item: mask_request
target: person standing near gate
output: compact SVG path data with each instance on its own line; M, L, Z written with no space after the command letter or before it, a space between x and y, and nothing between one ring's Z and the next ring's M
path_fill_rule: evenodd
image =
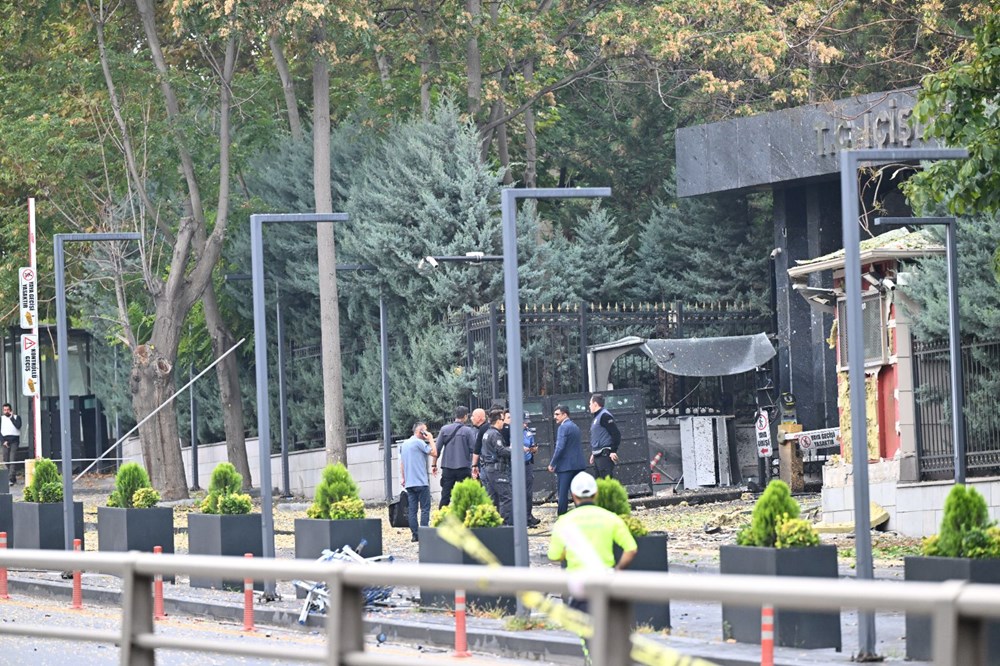
M613 477L615 465L619 462L617 453L621 440L621 435L613 416L605 407L605 400L602 393L593 393L590 399L589 408L594 417L591 427L591 451L590 464L595 466L596 478Z
M437 451L434 438L427 428L425 423L417 421L413 429L413 436L402 443L399 451L401 484L407 492L408 500L408 516L413 542L417 542L419 538L417 515L418 504L421 512L419 526L428 526L431 500L427 465L428 457L434 460L436 468Z
M506 525L512 525L511 453L511 449L505 445L502 430L504 422L504 414L502 410L496 409L490 412L489 418L491 426L483 438L482 451L480 462L481 467L487 471L487 489Z
M529 527L536 527L542 522L533 515L533 502L534 454L537 453L538 448L535 442L535 429L530 427L530 421L528 413L525 411L523 423L523 441L526 499L526 522Z
M554 450L547 471L557 474L557 494L558 502L557 515L562 515L568 511L570 488L572 479L579 473L585 470L587 464L584 454L580 429L570 418L568 407L559 404L554 411L554 418L558 425Z
M441 468L441 488L442 492L439 506L443 507L449 504L452 490L455 484L472 476L472 460L475 444L476 432L467 425L469 410L463 406L457 406L455 412L455 420L441 429L437 438L438 462Z
M471 426L475 432L475 442L472 459L472 476L480 481L484 487L488 487L487 482L485 469L480 465L480 460L482 448L482 440L490 425L488 421L486 411L481 408L476 408L471 415Z
M4 403L2 407L2 415L0 415L0 440L2 440L3 454L3 461L9 473L9 484L15 484L17 480L17 453L19 445L20 429L22 424L21 419L18 415L14 414L10 403Z

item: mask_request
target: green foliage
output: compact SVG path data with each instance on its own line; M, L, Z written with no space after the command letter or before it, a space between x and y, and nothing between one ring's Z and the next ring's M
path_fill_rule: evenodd
M957 484L950 491L945 501L941 526L936 538L923 541L923 551L925 555L944 557L963 557L984 556L1000 547L994 542L998 534L990 520L987 506L984 497L974 488Z
M64 497L62 483L53 481L54 482L47 482L41 486L38 497L41 503L58 503L63 501Z
M132 506L135 508L151 508L156 506L161 500L161 494L151 487L145 487L137 489L132 498Z
M451 515L451 504L433 510L430 517L429 526L436 527L445 520L447 516Z
M321 478L316 488L313 505L306 512L310 518L325 519L364 518L364 504L359 499L358 487L346 467L342 462L324 467ZM336 504L342 504L335 510L332 506ZM357 500L357 503L344 503L351 500Z
M622 484L614 478L597 478L597 483L598 491L595 500L595 504L615 514L623 517L631 515L631 507L629 503L627 492Z
M55 502L62 501L62 478L55 463L45 457L36 462L32 481L29 487L25 487L25 500L36 502ZM47 494L43 493L43 489L53 483L59 487L59 499L45 499L53 497L54 491L50 489Z
M108 500L108 507L129 508L134 508L134 495L139 489L152 488L147 472L143 466L135 462L127 462L120 467L115 478L116 489L112 493Z
M622 518L634 539L648 535L648 529L642 521L642 520L633 515L628 515L626 516L622 516Z
M751 524L739 532L737 536L737 543L742 546L775 547L778 536L778 528L781 523L790 519L798 518L800 511L799 503L792 497L788 485L780 480L776 479L771 481L757 502L752 513Z
M816 546L820 545L820 536L810 521L800 518L790 518L781 522L777 526L775 548L799 548Z
M556 273L550 277L560 288L559 302L618 302L622 297L622 284L628 284L631 271L626 262L630 237L623 235L615 218L606 210L602 209L600 201L594 201L589 212L577 221L570 240L558 235L553 242L553 251L558 260L550 269Z
M465 523L469 513L479 506L485 505L494 506L484 486L476 479L468 478L454 485L449 506L451 515L455 516L460 521Z
M469 528L488 527L496 527L503 524L503 520L494 504L481 504L471 508L465 516L464 525Z
M208 492L200 507L202 512L211 514L226 513L221 507L222 500L231 495L239 493L242 487L242 476L231 463L223 462L215 467L210 478Z
M224 515L244 515L249 513L252 509L252 501L249 494L241 493L231 493L221 496L218 502L218 513Z
M967 557L974 559L995 559L1000 558L1000 527L992 526L985 529L978 527L972 529L963 537L962 549Z

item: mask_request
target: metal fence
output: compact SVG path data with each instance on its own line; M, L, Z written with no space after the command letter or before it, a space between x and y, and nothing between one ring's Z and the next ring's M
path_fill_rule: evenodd
M521 307L523 381L525 396L544 396L588 391L586 354L588 345L616 340L631 335L649 338L678 338L746 335L770 331L772 323L769 315L742 303L683 304L658 302L602 304L582 303L533 305L524 303ZM697 407L734 408L739 414L750 415L755 411L755 381L752 372L737 376L724 387L721 378L687 378L664 373L646 354L636 351L620 357L612 368L610 380L614 387L642 389L648 410L658 412L674 408L680 414ZM505 319L503 305L489 304L472 313L453 318L453 324L462 328L466 341L466 371L471 373L473 384L470 407L486 406L503 397L506 384L505 337Z
M954 452L951 428L951 403L949 350L947 341L919 342L913 341L913 377L916 400L916 443L921 480L952 479L954 474ZM1000 414L997 397L1000 392L1000 341L962 344L961 362L965 400L963 413L967 444L966 464L968 477L1000 475Z
M853 608L866 611L898 610L931 616L934 663L940 666L985 666L988 662L977 646L984 643L987 621L1000 619L1000 605L996 586L960 582L928 583L776 577L705 575L606 571L570 574L558 569L401 564L361 567L332 562L124 553L1 550L0 566L60 571L74 569L117 575L122 578L122 625L119 631L11 623L0 623L0 636L21 636L119 645L121 665L153 666L157 650L178 650L288 660L288 647L161 635L154 629L153 576L182 574L215 577L234 574L253 579L310 579L328 583L330 604L325 628L327 643L324 648L297 648L294 660L340 666L409 666L412 658L364 650L364 587L407 585L445 591L461 588L504 595L528 590L563 595L582 587L588 599L594 632L589 647L593 663L603 666L630 666L632 604L678 599L817 611ZM420 662L435 666L455 663L451 657Z

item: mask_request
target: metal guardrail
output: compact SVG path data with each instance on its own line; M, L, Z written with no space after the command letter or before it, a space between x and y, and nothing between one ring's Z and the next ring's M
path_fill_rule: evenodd
M703 575L610 571L571 575L563 570L403 564L357 567L345 563L178 555L17 550L0 551L0 567L40 569L56 571L72 570L119 575L123 582L121 631L117 632L12 623L0 624L0 634L116 644L121 648L121 665L153 666L157 649L193 651L237 656L288 659L287 647L234 643L159 635L154 630L153 587L154 575L238 576L260 580L311 579L328 583L330 606L326 622L326 649L297 649L295 659L335 666L412 666L412 658L365 651L363 587L386 585L404 585L443 590L462 589L505 594L528 590L550 593L586 592L595 629L589 648L594 663L603 666L629 666L631 604L679 599L751 606L769 604L777 608L808 610L899 610L932 616L933 659L936 666L987 666L986 654L979 654L988 620L1000 620L1000 595L996 586L960 582L930 583L779 577ZM454 665L453 659L421 660L429 666Z

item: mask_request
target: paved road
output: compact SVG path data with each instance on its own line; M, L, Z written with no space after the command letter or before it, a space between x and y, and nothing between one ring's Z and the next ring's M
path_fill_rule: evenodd
M165 635L236 643L287 646L288 658L280 660L256 659L182 651L157 651L157 664L176 666L195 664L202 666L233 664L252 666L305 663L295 659L296 650L305 648L316 649L325 645L325 639L315 632L259 627L255 633L244 633L241 626L218 621L179 616L156 622L156 631ZM35 666L63 666L69 662L77 666L108 666L119 663L119 650L116 646L93 643L74 643L58 640L42 640L20 636L0 635L0 664L31 664ZM81 611L71 610L66 603L39 599L14 598L0 602L0 625L24 624L115 630L120 626L121 612L116 608L90 605ZM386 644L376 645L372 639L368 649L406 656L417 663L431 657L439 658L448 656L449 652L438 648L421 649ZM489 664L547 666L544 662L505 659L501 660L485 655L477 655L473 658L461 660L463 665L484 666Z

